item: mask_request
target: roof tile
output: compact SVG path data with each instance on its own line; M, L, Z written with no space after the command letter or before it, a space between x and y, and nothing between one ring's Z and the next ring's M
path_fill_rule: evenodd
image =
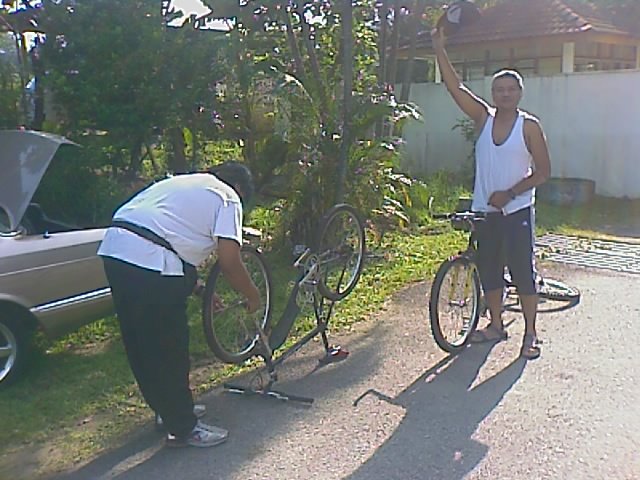
M509 0L484 10L480 19L472 25L463 29L451 36L447 43L451 45L456 45L547 36L582 33L590 31L631 36L630 32L617 26L588 7L580 8L568 5L567 1L557 0ZM430 45L430 32L424 31L419 33L419 43Z

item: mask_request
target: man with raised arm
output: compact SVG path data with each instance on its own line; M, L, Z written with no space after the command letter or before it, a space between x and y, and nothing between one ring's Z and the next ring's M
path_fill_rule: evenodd
M526 325L521 352L522 358L533 359L539 357L541 352L536 330L537 296L535 281L533 249L535 188L545 182L550 174L550 161L546 140L538 119L518 108L523 92L523 78L514 70L501 70L493 76L492 87L493 106L489 104L471 91L462 83L450 62L444 47L445 39L441 29L434 29L431 33L433 45L444 83L450 94L460 109L474 121L478 136L475 148L475 178L472 207L474 211L487 213L487 219L477 226L478 244L477 264L491 319L489 326L472 334L471 342L501 341L507 338L502 319L502 295L504 284L503 278L505 263L509 269L520 298Z

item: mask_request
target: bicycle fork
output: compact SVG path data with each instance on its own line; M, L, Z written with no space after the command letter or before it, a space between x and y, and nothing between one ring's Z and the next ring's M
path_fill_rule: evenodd
M473 277L475 266L476 265L470 262L464 266L468 266L471 268L465 268L465 276L464 285L461 299L454 298L455 292L452 288L449 293L448 304L451 305L462 308L466 306L467 300L470 296L472 291ZM471 324L472 315L466 315L462 314L463 322L462 331L466 332L469 328ZM455 268L452 277L452 284L457 286L458 277L460 274L460 268Z

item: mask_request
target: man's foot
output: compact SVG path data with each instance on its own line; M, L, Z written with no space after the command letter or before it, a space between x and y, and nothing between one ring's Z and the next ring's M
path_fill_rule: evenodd
M541 347L542 341L538 339L536 335L532 334L526 334L523 339L523 342L520 356L528 360L531 360L539 358L541 354Z
M500 328L490 325L485 328L480 330L476 330L471 334L470 339L470 343L477 343L498 342L506 340L508 338L508 334L504 328Z
M210 447L220 444L226 441L228 437L228 431L222 428L211 425L207 425L200 421L199 420L195 427L187 437L181 438L175 436L169 433L166 440L166 445L169 447L183 447L190 446L203 448Z
M193 412L198 419L203 417L206 413L206 405L202 404L194 404ZM155 426L156 430L160 431L164 431L165 429L162 417L156 413L155 418Z

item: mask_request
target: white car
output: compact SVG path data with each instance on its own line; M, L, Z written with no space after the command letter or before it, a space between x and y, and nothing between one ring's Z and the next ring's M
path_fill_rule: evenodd
M48 338L55 338L112 313L113 309L110 290L103 269L102 262L96 253L106 229L80 229L49 219L38 205L30 202L48 166L61 146L72 148L73 143L62 137L35 131L0 131L0 259L0 388L17 379L27 362L30 340L34 332L40 328Z

